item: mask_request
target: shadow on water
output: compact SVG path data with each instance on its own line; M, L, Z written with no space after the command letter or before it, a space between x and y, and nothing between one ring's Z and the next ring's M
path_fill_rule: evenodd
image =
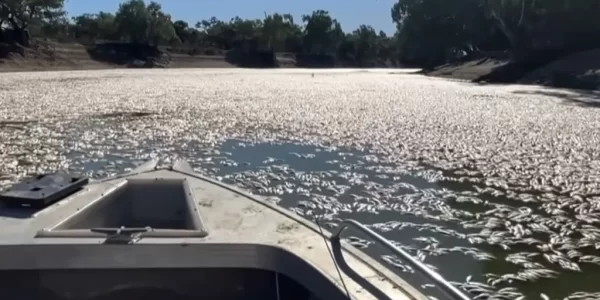
M595 90L584 90L571 89L562 91L538 90L519 90L512 92L520 95L539 95L557 98L561 99L565 105L570 105L582 107L596 108L600 108L600 92Z

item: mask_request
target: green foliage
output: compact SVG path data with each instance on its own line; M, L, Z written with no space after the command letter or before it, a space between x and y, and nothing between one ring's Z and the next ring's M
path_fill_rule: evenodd
M36 36L62 38L92 43L99 40L120 41L154 45L166 45L195 50L188 53L204 53L207 48L219 52L237 47L268 48L276 52L292 52L336 57L338 61L364 66L379 65L384 62L402 62L428 67L434 66L453 60L509 50L513 58L526 60L551 51L565 52L600 46L596 37L600 34L600 21L595 17L600 8L600 1L574 0L398 0L391 9L392 20L397 26L397 32L391 37L365 24L348 33L344 33L339 22L325 10L316 10L296 21L290 14L265 14L264 18L251 20L235 17L227 21L214 18L199 21L193 26L182 20L172 20L157 2L146 3L142 0L129 0L121 4L115 13L104 12L75 16L68 21L63 10L64 0L0 0L0 28L11 28L19 34L18 42L26 43L30 34L21 34L27 31Z
M0 29L6 23L12 28L14 32L12 40L28 47L30 36L30 29L34 29L34 33L56 33L60 32L62 27L66 24L62 18L65 14L63 10L64 0L2 0L0 3Z
M191 49L218 49L227 50L239 46L257 48L267 48L277 52L300 52L338 56L342 60L362 64L358 60L375 64L379 61L391 61L397 53L393 49L393 39L383 34L377 34L371 26L363 25L351 34L344 34L338 21L326 11L318 10L302 17L301 23L297 23L290 14L265 14L264 18L252 20L235 17L228 21L213 18L199 21L193 27L183 20L171 20L171 16L163 11L161 5L155 2L146 3L142 0L130 0L122 3L115 13L103 12L75 16L68 20L64 19L63 0L4 0L0 5L0 26L6 21L11 28L29 28L33 22L42 26L33 31L34 35L57 38L62 37L86 43L92 43L96 41L121 41L154 45L169 45ZM187 53L204 53L204 50L191 51Z
M147 5L141 0L131 0L121 4L115 15L115 21L117 30L125 41L136 43L144 43L156 45L167 42L171 42L178 39L178 37L170 16L162 11L161 5L155 2L151 2Z
M392 8L391 15L398 28L398 47L404 60L414 61L427 65L435 65L458 57L483 51L510 50L514 60L531 60L534 56L555 51L565 53L600 46L592 37L597 36L600 32L600 23L595 16L600 8L600 1L572 0L399 0Z
M110 40L120 39L118 32L114 14L105 12L100 12L97 14L85 14L72 18L71 32L75 39L85 41Z
M64 0L2 0L0 3L0 25L6 21L15 29L27 29L30 24L39 24L43 22L51 22L64 15L63 7L64 5Z
M328 12L323 10L318 10L309 15L304 15L302 18L305 24L304 33L304 39L305 51L309 53L325 54L334 53L344 37L344 34L338 21L330 16Z

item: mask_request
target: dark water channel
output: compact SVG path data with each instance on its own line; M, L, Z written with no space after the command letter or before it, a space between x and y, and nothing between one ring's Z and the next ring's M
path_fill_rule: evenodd
M438 271L448 280L473 292L472 296L481 296L477 299L516 299L524 296L528 299L540 299L546 295L551 299L561 299L571 295L573 299L591 299L585 297L577 298L575 292L599 293L600 289L594 282L594 277L600 270L597 264L580 263L577 270L566 270L560 266L546 262L540 243L516 242L506 243L502 242L502 226L489 224L512 222L501 218L495 211L537 210L537 204L516 202L507 198L478 192L476 185L458 180L458 176L427 168L416 163L403 165L387 162L368 152L347 149L325 148L289 143L251 143L229 139L214 150L187 142L183 147L153 151L139 151L126 147L105 150L103 154L79 164L72 165L72 169L85 172L93 177L104 177L127 170L152 157L177 157L187 159L197 171L263 196L311 220L318 219L320 224L331 231L341 219L352 218L365 224ZM401 260L352 230L346 230L345 237L371 255L388 265L403 278L423 290L425 294L444 299L431 285L431 281L419 275ZM577 249L587 255L598 255L596 249ZM533 233L533 237L544 242L545 236ZM77 158L78 152L69 153L69 158ZM490 243L494 232L501 232ZM538 272L528 277L523 273Z

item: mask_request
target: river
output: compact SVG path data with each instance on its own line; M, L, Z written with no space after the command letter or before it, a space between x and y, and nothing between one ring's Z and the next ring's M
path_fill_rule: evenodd
M346 217L363 222L435 268L449 280L484 299L551 298L600 299L600 289L592 281L600 266L600 162L598 158L600 110L596 109L597 94L515 85L506 86L478 85L414 75L405 70L320 70L167 69L161 70L120 70L0 74L0 187L7 186L24 176L57 170L83 173L96 179L127 171L149 158L187 159L198 172L268 197L276 203L330 228ZM412 275L412 269L357 235L352 241L428 292L427 283Z

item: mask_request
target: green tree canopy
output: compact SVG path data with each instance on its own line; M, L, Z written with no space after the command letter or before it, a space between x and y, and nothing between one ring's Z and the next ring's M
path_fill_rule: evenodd
M130 42L137 43L147 43L157 45L164 42L170 42L179 38L171 21L171 16L163 12L161 5L155 2L151 2L147 5L141 0L131 0L121 4L115 16L116 29L121 33L122 38Z
M227 21L214 17L192 23L182 20L175 20L156 2L147 3L142 0L129 0L121 3L116 12L100 12L65 18L64 0L0 0L0 33L10 29L18 42L27 46L30 35L54 38L66 38L87 42L105 40L160 45L178 45L196 49L210 47L227 50L242 44L271 49L277 52L300 52L311 54L336 56L340 60L366 66L387 62L399 61L427 67L435 66L453 60L508 51L514 60L526 60L554 52L565 53L599 47L600 22L595 15L600 9L600 1L565 0L399 0L391 7L391 19L396 25L396 32L390 36L366 24L345 32L338 21L326 10L315 10L295 21L291 14L279 13L266 14L260 19L231 18Z
M26 33L31 26L36 26L41 27L43 23L56 23L56 20L64 16L63 5L64 7L64 0L2 0L0 3L0 27L6 22L13 29L19 33L19 42L26 45L29 43L29 39Z
M309 53L317 53L321 54L328 53L335 53L335 49L339 46L344 36L340 23L329 15L329 12L322 10L318 10L309 15L304 15L302 18L305 24L304 37L305 50Z

